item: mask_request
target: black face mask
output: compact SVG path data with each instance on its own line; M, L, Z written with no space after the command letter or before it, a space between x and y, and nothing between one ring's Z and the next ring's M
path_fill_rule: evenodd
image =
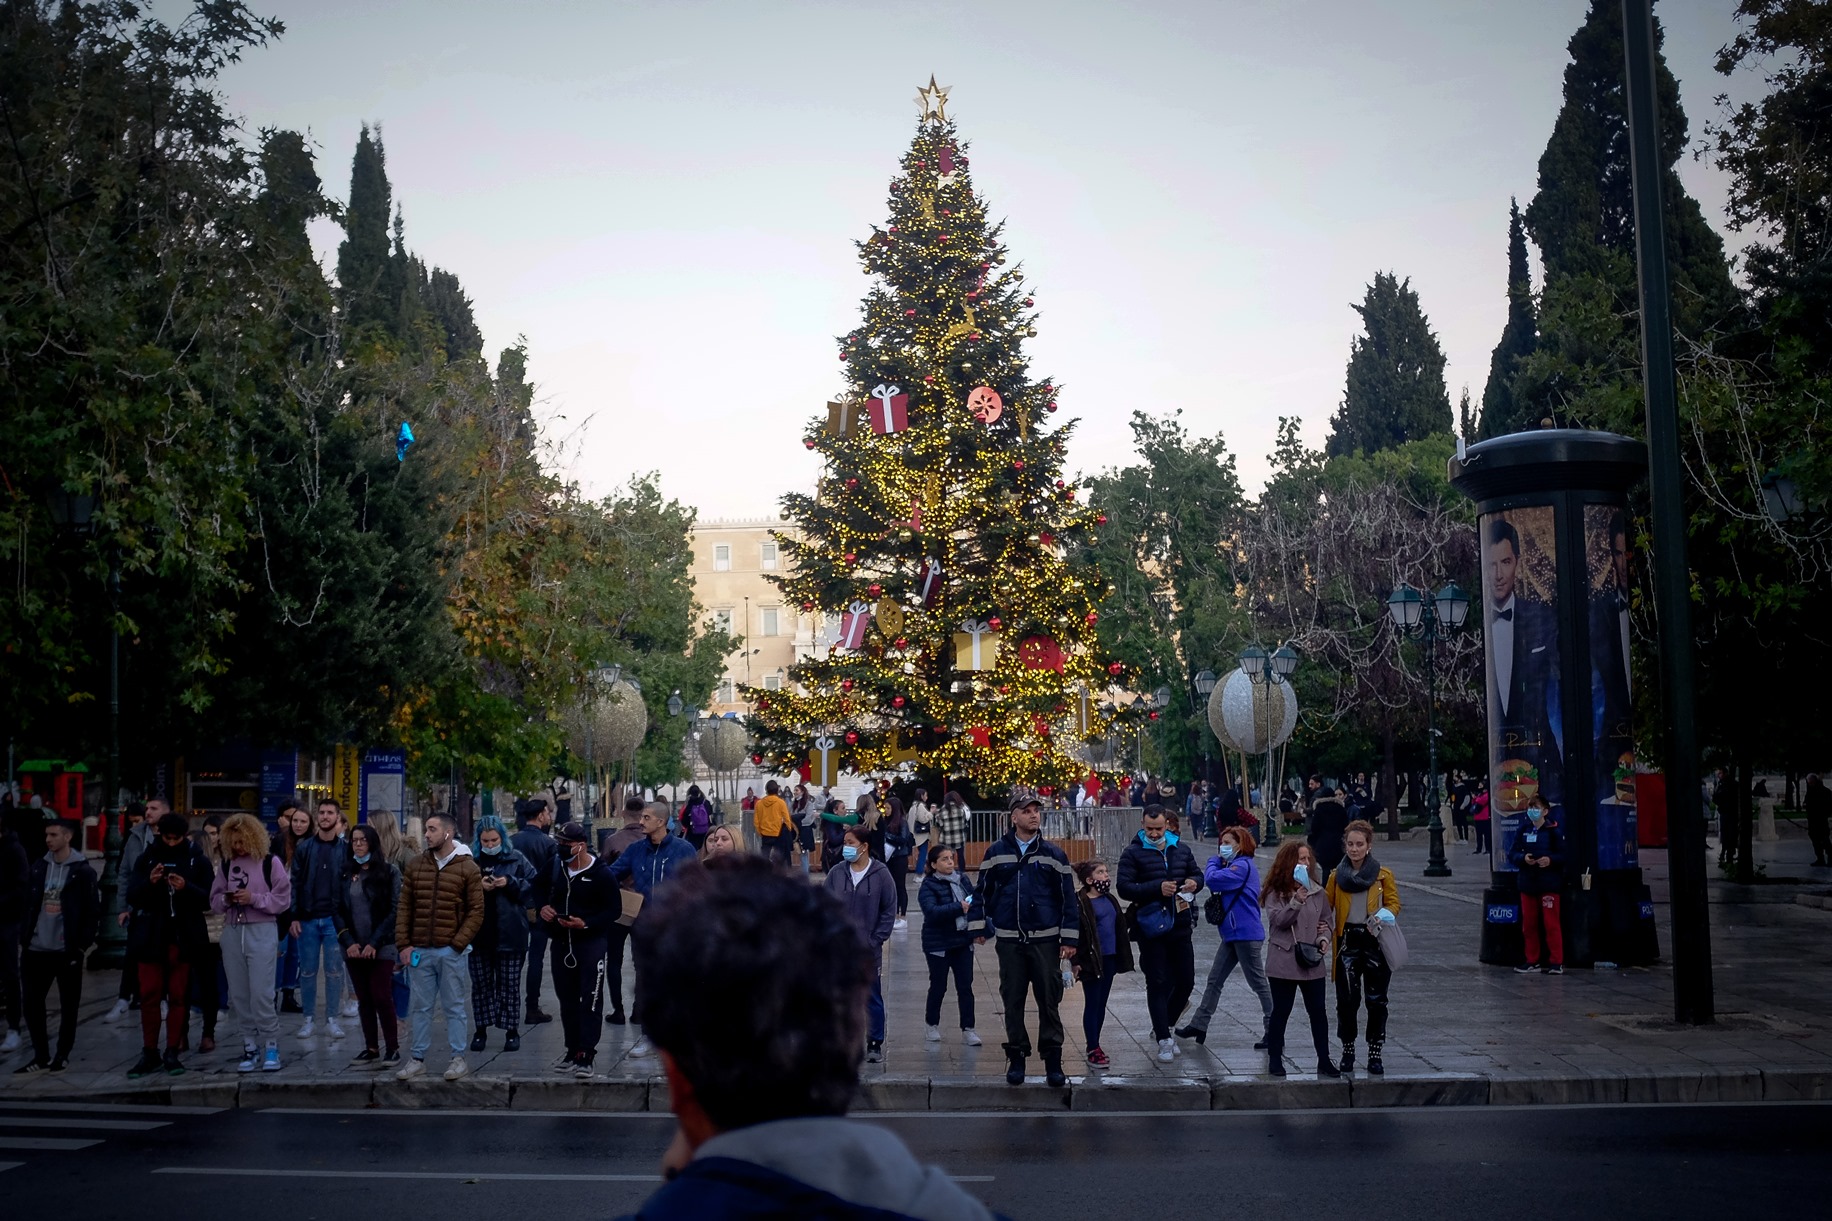
M1111 884L1110 880L1092 883L1090 888L1095 895L1104 896L1110 892Z

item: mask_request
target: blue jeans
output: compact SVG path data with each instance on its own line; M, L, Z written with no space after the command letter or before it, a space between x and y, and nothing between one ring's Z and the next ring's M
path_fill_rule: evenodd
M868 1040L874 1042L883 1042L886 1030L886 1012L882 994L881 968L882 964L882 946L875 951L874 971L870 991L867 1000L868 1024Z
M436 1004L444 1013L450 1050L455 1057L466 1050L470 1033L466 1003L470 984L468 965L464 954L449 947L419 950L419 965L406 967L411 993L412 1058L423 1059L431 1044L433 1011Z
M342 952L336 933L333 920L329 917L299 920L300 1002L306 1020L314 1018L321 959L323 964L327 1021L335 1021L339 1015L345 971Z
M278 929L279 939L279 947L276 958L275 981L275 990L296 990L299 986L300 969L298 949L298 939L283 929Z
M926 876L926 865L929 853L929 841L925 838L919 845L914 872L920 880Z

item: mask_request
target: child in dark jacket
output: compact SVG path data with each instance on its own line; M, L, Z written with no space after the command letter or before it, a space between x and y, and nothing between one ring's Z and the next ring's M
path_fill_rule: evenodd
M1526 974L1540 967L1542 931L1546 961L1545 974L1562 975L1563 948L1560 909L1562 899L1564 846L1561 832L1550 819L1550 806L1545 798L1537 795L1530 802L1527 822L1516 831L1508 858L1518 871L1525 960L1515 971Z
M972 990L973 946L985 940L985 924L972 883L959 867L958 856L952 848L938 848L927 862L929 870L920 887L918 898L923 917L922 944L929 971L929 986L925 1010L928 1042L940 1042L940 1010L950 975L954 978L963 1042L970 1047L982 1045L976 1030Z

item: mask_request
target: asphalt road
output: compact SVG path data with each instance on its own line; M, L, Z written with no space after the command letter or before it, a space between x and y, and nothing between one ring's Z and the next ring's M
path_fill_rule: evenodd
M1719 1221L1767 1204L1810 1214L1822 1207L1832 1143L1832 1103L1760 1106L1559 1107L1092 1115L919 1114L876 1118L1011 1218L1100 1217L1295 1217L1302 1214L1441 1221L1463 1217L1707 1217ZM129 1217L136 1221L348 1221L379 1214L429 1221L501 1221L506 1217L609 1218L634 1207L658 1182L653 1170L672 1131L668 1116L442 1111L184 1111L180 1108L0 1103L0 1216L65 1220Z

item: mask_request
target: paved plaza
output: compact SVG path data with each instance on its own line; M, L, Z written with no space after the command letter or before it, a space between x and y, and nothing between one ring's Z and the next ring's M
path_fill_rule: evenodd
M1375 848L1399 879L1413 962L1394 979L1384 1080L1315 1081L1301 1009L1287 1035L1289 1080L1275 1081L1252 1045L1259 1033L1259 1004L1237 975L1229 981L1205 1047L1181 1040L1185 1054L1167 1065L1157 1062L1139 972L1117 980L1102 1041L1112 1066L1101 1073L1086 1066L1079 987L1064 997L1069 1089L1045 1088L1035 1056L1025 1088L1006 1086L995 962L990 945L981 948L974 977L980 1049L961 1044L951 995L944 1007L941 1043L925 1042L921 1010L927 980L914 901L908 931L895 933L884 954L888 1034L884 1064L864 1066L863 1106L882 1110L1055 1109L1125 1110L1592 1101L1748 1101L1832 1097L1832 1019L1823 994L1832 912L1797 900L1832 894L1832 870L1814 870L1804 832L1785 824L1781 841L1757 846L1770 883L1749 889L1726 882L1712 869L1711 929L1719 1025L1701 1030L1672 1024L1672 975L1666 961L1647 968L1574 970L1557 978L1477 963L1481 893L1488 876L1464 845L1451 843L1452 878L1424 880L1427 845L1422 832ZM68 1097L213 1105L393 1106L666 1109L666 1091L655 1059L633 1059L634 1027L606 1027L597 1062L601 1079L586 1084L546 1072L560 1051L558 1022L526 1030L520 1052L503 1054L501 1032L492 1032L490 1051L467 1057L474 1073L456 1085L437 1079L445 1061L439 1023L427 1078L409 1083L345 1066L361 1045L354 1019L343 1041L293 1038L300 1018L286 1014L282 1027L283 1072L243 1076L234 1072L240 1037L233 1014L222 1019L217 1052L185 1056L189 1073L130 1082L124 1075L139 1051L137 1015L111 1026L97 1020L113 1000L113 973L90 973L77 1047L68 1074L21 1079L0 1071L0 1095L19 1099ZM1662 956L1671 954L1664 851L1642 854L1654 895ZM1197 996L1217 943L1214 929L1204 924L1197 935Z

